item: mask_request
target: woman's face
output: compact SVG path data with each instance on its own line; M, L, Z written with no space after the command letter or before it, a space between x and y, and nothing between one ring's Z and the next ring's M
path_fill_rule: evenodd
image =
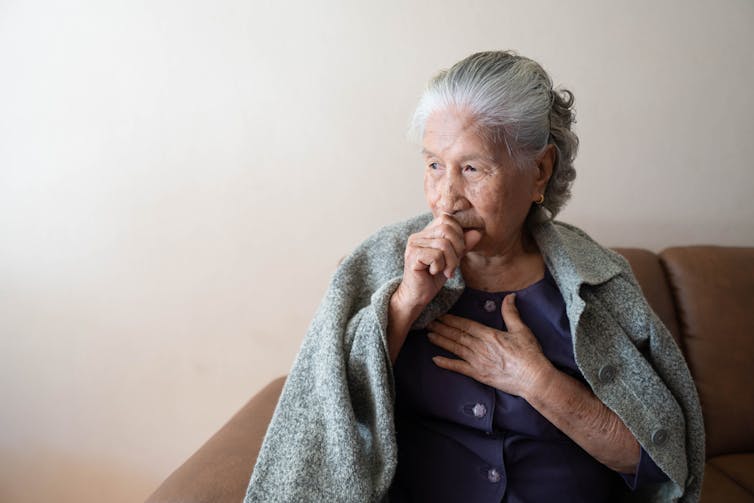
M514 164L505 147L493 147L477 134L476 126L468 113L457 109L449 109L435 112L427 119L423 141L423 154L425 162L424 189L427 201L434 216L438 217L444 213L453 215L465 229L478 229L482 234L482 239L473 251L487 255L500 254L520 243L524 222L532 203L544 192L552 167L552 153L549 149L541 160L530 168L520 169Z

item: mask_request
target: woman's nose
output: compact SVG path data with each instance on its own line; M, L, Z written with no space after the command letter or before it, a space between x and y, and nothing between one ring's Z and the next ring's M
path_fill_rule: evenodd
M463 196L461 182L452 170L444 177L441 188L438 208L443 212L452 213L463 209Z

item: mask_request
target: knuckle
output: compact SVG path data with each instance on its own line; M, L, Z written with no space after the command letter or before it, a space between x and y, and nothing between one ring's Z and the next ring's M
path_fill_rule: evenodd
M439 228L441 232L442 232L444 237L453 235L455 229L453 225L448 221L445 221L440 224Z

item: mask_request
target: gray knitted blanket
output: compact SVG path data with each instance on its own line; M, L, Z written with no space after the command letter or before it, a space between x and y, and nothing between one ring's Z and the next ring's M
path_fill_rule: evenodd
M244 502L361 502L386 501L397 461L393 411L394 389L386 342L388 302L401 280L406 238L424 227L433 218L427 214L384 228L365 241L340 264L310 326L285 385L252 474ZM530 228L566 303L574 341L575 360L596 395L622 418L628 427L671 481L632 498L638 501L698 501L704 460L704 434L697 392L680 352L665 328L647 306L624 258L598 245L576 228L548 221ZM413 328L421 328L451 308L465 287L458 270L421 315ZM599 367L607 357L624 373L618 385L606 386L598 380ZM651 441L663 436L662 446ZM605 343L605 334L615 334Z

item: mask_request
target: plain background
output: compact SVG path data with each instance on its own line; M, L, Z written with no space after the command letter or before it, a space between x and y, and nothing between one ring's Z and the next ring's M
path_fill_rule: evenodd
M512 48L541 62L557 82L575 92L581 145L573 200L560 217L585 229L604 244L652 248L699 243L754 246L754 120L754 3L749 0L503 1L381 1L141 0L0 0L0 501L122 502L142 500L251 396L273 377L286 373L337 260L378 227L424 211L419 150L404 138L408 120L428 77L473 51Z

